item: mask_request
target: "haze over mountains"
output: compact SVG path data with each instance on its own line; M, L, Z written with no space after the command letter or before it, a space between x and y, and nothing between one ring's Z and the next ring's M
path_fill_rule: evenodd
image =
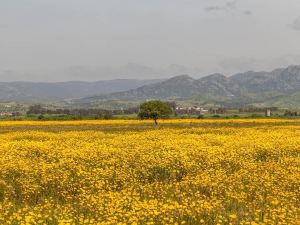
M178 76L153 84L147 85L127 91L104 95L85 98L75 101L78 103L94 105L101 102L117 100L130 101L143 101L149 99L178 100L183 101L188 101L201 104L216 104L224 106L241 106L251 104L256 104L272 106L289 107L300 107L300 78L300 66L290 66L286 68L277 69L270 72L255 72L251 71L234 75L230 77L220 74L213 74L199 79L195 79L187 75Z
M276 69L270 72L256 72L250 71L245 73L241 73L228 77L222 74L214 74L198 79L193 78L187 75L181 75L166 79L142 80L125 79L90 82L72 81L68 82L48 83L18 82L4 82L0 83L0 101L15 101L31 103L36 102L44 103L54 101L60 101L72 106L79 107L105 107L117 103L117 107L121 107L131 105L136 105L140 102L152 99L173 100L190 104L207 105L232 106L236 107L248 105L291 107L300 107L300 66L293 65L286 68Z
M162 81L158 79L152 80L144 80L122 79L115 80L108 80L93 82L73 81L65 82L49 83L41 82L37 83L31 82L0 82L0 101L11 101L36 102L47 101L60 100L72 98L82 98L88 96L117 92L124 91L135 88L145 85L160 82L158 81Z
M141 79L145 80L154 79L161 79L169 77L173 75L188 74L192 76L197 76L200 74L205 74L202 69L197 68L189 67L182 65L176 64L172 64L165 67L159 67L147 66L142 64L134 63L129 63L119 66L72 66L63 68L49 69L26 71L18 71L7 69L0 69L0 78L2 82L22 81L37 82L54 82L79 81L84 81L93 82L101 80L124 79Z

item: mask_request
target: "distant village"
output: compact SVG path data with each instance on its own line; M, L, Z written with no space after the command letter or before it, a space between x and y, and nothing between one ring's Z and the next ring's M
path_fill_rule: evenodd
M0 118L14 118L28 116L60 115L65 115L81 117L94 117L95 119L99 119L103 118L108 119L114 116L119 115L130 115L137 114L139 110L138 106L125 109L122 108L118 110L109 110L96 108L84 109L75 109L57 108L44 106L39 104L35 104L30 106L25 106L20 104L14 103L9 103L5 104L3 102L0 106ZM195 106L186 106L182 104L178 104L175 102L165 102L173 109L174 116L181 117L199 117L207 115L215 116L231 114L233 113L233 111L237 114L244 114L255 115L256 113L263 116L268 117L274 116L278 109L277 107L264 108L252 107L243 107L238 109L234 109L222 107L206 107L194 105ZM282 116L291 117L299 116L297 112L286 110Z

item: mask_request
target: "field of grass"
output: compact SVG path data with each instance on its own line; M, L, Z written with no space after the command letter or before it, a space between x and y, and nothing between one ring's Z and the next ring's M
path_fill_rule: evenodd
M152 121L124 120L85 121L0 121L0 224L300 224L300 120L259 119L207 120L172 120L160 121L159 126L154 126Z

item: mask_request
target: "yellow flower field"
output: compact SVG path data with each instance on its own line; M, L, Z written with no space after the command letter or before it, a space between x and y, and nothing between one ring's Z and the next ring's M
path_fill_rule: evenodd
M152 121L71 121L59 122L0 122L0 224L300 224L300 120L269 120L265 119L249 120L171 120L161 121L158 127L154 126Z

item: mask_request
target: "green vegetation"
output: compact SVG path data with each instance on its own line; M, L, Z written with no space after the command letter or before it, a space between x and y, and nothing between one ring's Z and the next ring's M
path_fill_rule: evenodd
M153 100L155 101L144 102L146 103L141 104L139 114L138 112L138 117L141 119L153 119L156 125L158 124L157 121L158 119L163 118L167 118L172 114L172 110L170 106L169 106L165 103L158 100Z

